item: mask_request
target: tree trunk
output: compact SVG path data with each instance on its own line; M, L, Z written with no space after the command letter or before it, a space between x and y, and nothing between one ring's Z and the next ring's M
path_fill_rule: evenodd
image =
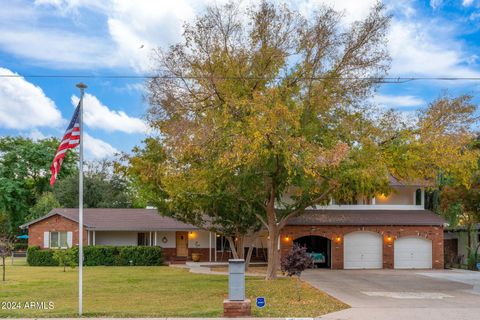
M6 267L5 256L2 256L3 274L3 281L6 281Z
M253 242L255 241L252 241L248 250L247 255L245 262L245 271L248 271L252 255L253 251Z
M231 248L234 259L243 259L245 258L244 249L244 236L237 236L236 238L236 242L233 237L230 236L226 238L229 242Z
M268 263L266 277L267 280L277 279L277 273L279 265L279 253L278 249L279 237L279 231L277 228L276 223L275 226L270 226L269 228L268 251Z
M236 245L234 240L233 237L229 236L228 235L227 239L229 242L230 248L234 259L239 259L239 257L237 253Z

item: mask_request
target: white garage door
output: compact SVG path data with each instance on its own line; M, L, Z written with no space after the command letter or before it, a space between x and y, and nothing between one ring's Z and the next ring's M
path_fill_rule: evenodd
M394 243L394 269L427 269L432 268L432 244L431 240L413 237L398 238Z
M382 238L379 234L370 232L354 232L345 235L344 240L344 269L379 269L383 267L382 258Z

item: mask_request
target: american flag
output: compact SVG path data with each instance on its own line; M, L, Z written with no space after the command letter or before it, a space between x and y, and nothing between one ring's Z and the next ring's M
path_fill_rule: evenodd
M68 149L74 148L80 144L80 119L79 115L80 109L80 101L75 110L74 114L70 123L57 150L51 166L51 172L50 185L53 186L55 182L65 155Z

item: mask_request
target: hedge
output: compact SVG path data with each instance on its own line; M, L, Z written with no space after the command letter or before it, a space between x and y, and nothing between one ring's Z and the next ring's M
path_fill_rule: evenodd
M33 247L29 247L27 251L27 263L31 266L58 266L58 264L53 257L53 250L42 250L37 246Z
M163 257L161 247L131 246L86 246L84 249L84 266L128 266L132 265L137 266L148 266L163 265ZM42 250L38 247L29 247L27 261L30 266L55 266L59 264L53 259L53 254L54 250L48 249ZM73 250L78 263L78 246L68 250Z

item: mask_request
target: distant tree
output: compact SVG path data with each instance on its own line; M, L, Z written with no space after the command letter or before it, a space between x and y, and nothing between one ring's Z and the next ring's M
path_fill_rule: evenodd
M29 213L29 209L34 205L36 201L44 192L51 191L49 183L50 175L50 167L60 140L53 138L36 140L20 137L8 137L0 137L0 211L8 214L12 230L17 230L17 227L24 222L25 216ZM69 175L76 170L77 162L77 153L68 152L63 162L59 177L60 180Z
M70 249L58 249L53 252L53 258L59 265L63 267L63 272L66 272L66 267L68 266L73 269L76 267L76 256L74 251Z
M112 162L105 160L86 162L84 173L84 206L87 208L119 208L144 207L144 203L138 200L137 196L128 179L115 171ZM61 207L74 208L78 207L78 172L77 172L57 182L54 189L54 194L61 206Z
M289 253L282 258L281 263L281 270L286 273L288 277L296 276L298 280L297 284L297 300L300 300L300 281L301 273L305 270L314 266L314 262L311 256L306 252L306 248L296 244L295 243Z
M31 207L29 211L29 215L26 216L25 220L30 221L36 219L45 215L49 213L52 209L61 207L60 203L52 192L44 192L40 197L33 207Z

